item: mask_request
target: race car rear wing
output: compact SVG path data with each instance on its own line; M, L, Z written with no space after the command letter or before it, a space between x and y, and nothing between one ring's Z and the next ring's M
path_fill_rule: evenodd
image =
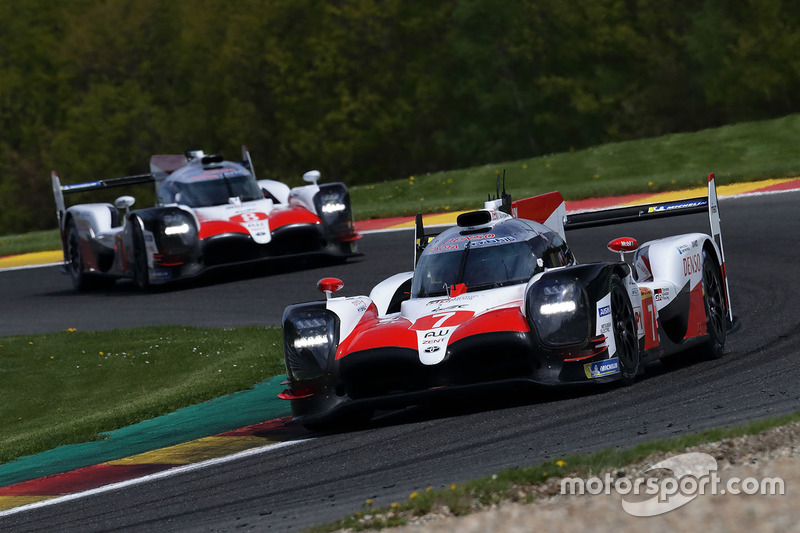
M512 214L516 217L536 220L559 232L564 238L564 231L646 220L708 212L711 235L720 253L720 265L730 323L735 323L731 305L724 252L721 233L720 214L714 174L710 173L708 177L708 195L678 201L662 202L578 213L566 214L565 204L560 193L550 193L512 203Z
M60 227L66 206L65 208L64 194L68 194L109 188L125 186L136 184L154 182L153 174L144 174L99 180L76 184L62 185L56 172L52 170L51 175L54 196L57 210L57 214Z

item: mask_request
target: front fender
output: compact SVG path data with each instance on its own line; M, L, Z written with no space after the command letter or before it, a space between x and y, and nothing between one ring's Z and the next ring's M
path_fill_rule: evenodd
M369 298L375 303L379 316L384 316L390 313L395 313L400 311L400 304L404 301L410 299L410 291L413 272L405 272L394 275L379 283L374 287L370 293Z

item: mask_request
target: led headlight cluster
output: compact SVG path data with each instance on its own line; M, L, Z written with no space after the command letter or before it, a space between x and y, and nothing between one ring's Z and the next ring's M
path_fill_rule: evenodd
M320 185L320 191L315 195L314 200L316 210L326 228L336 235L352 233L352 214L349 205L349 194L345 186L340 183L332 183Z
M564 346L580 344L586 340L588 334L589 322L587 299L583 289L578 282L570 278L562 277L544 278L530 287L527 298L527 315L543 343L552 346Z
M197 238L197 233L194 221L189 214L181 211L174 211L163 215L161 219L162 239L161 237L162 245L160 249L184 246L190 246L196 242Z
M287 371L291 378L295 380L307 380L316 378L324 374L327 368L329 359L333 354L337 344L336 331L336 319L334 315L323 309L299 309L285 317L284 323L284 342Z

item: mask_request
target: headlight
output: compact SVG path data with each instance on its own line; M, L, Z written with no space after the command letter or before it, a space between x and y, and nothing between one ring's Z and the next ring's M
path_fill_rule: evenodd
M165 249L172 249L183 246L190 246L196 242L196 233L194 221L187 213L179 212L166 213L161 220L161 225L163 236L163 245Z
M314 200L316 211L326 229L335 235L348 234L352 233L352 213L350 207L349 193L344 185L340 183L334 183L320 185L320 191L315 195Z
M317 308L309 309L300 308L287 313L284 319L283 331L284 337L285 358L288 375L295 380L307 380L319 377L327 370L329 358L334 354L337 343L336 329L336 316L326 310Z
M588 335L589 321L587 299L581 286L574 279L562 277L546 278L530 287L527 297L527 306L528 316L543 343L552 346L565 346L579 344L585 341Z
M322 206L322 213L333 213L337 212L342 211L346 208L345 204L338 202L328 203Z

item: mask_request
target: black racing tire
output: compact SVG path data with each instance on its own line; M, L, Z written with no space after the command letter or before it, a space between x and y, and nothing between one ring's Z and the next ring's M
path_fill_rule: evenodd
M85 270L79 235L74 220L70 219L67 224L66 232L66 267L72 282L75 289L82 292L96 289L107 288L114 284L115 280L113 278L105 277L87 272Z
M622 282L618 276L614 275L611 280L611 302L612 326L616 347L616 354L619 364L620 380L623 385L628 385L634 382L640 370L640 355L637 330L632 305Z
M705 352L711 359L718 359L723 355L727 338L726 321L727 309L720 267L713 255L704 248L703 255L703 299L707 321L708 340L705 344Z
M133 251L133 274L134 280L141 290L146 290L150 288L149 273L149 268L147 258L147 252L144 239L143 232L140 225L140 221L136 218L132 218L130 221L133 227L132 231Z
M67 269L74 287L77 291L84 291L90 289L91 284L87 275L84 271L83 261L79 235L74 221L70 219L67 224L66 235L66 253Z

